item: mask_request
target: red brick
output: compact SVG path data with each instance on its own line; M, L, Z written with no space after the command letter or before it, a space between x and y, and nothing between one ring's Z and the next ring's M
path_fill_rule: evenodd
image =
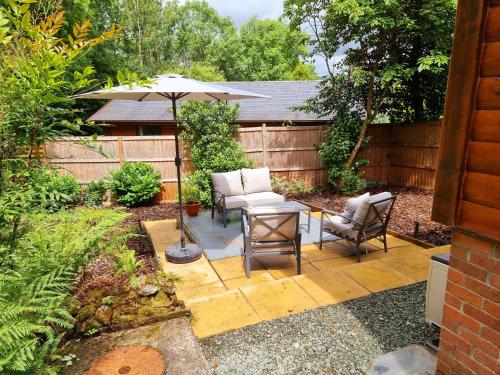
M487 272L485 269L479 267L459 258L451 256L449 264L450 269L454 268L460 271L469 276L471 276L482 281L486 280Z
M500 319L500 303L493 302L488 300L485 300L483 306L485 311L491 315L498 319Z
M443 342L447 343L444 348L447 352L452 353L454 347L455 347L465 353L470 354L472 349L472 343L470 343L444 327L441 329L440 348ZM452 348L447 347L449 342Z
M495 375L495 373L484 366L468 355L460 351L456 351L455 356L457 362L463 365L469 369L472 370L475 375Z
M495 273L492 273L491 276L490 283L493 287L498 288L500 288L500 275Z
M449 268L448 273L448 279L460 285L464 285L465 281L465 276L463 272L453 268Z
M451 247L450 252L451 256L454 257L460 258L465 261L469 260L470 254L470 250L466 249L466 248L459 245L453 243Z
M496 318L491 315L486 313L482 310L469 304L464 304L463 309L463 313L480 322L496 330L500 330L500 320Z
M450 293L446 293L445 296L445 302L449 305L458 310L461 310L463 303L463 301L457 297Z
M458 333L458 330L459 326L458 322L451 317L444 315L443 314L442 321L442 327L445 327L454 332Z
M500 289L494 288L487 284L479 281L473 278L467 277L465 283L465 287L471 291L476 293L492 301L496 302L500 302Z
M496 373L500 373L500 366L497 360L489 355L478 349L474 351L474 353L473 357L479 362L486 367Z
M438 360L447 366L447 368L444 366L440 366L441 370L445 370L446 371L448 367L450 372L445 372L446 375L450 374L451 375L458 375L456 374L465 375L474 375L474 373L469 369L462 364L457 361L456 357L449 354L445 352L440 349L438 353Z
M489 327L485 326L483 326L480 333L480 336L484 339L494 344L499 345L500 341L500 332L496 331Z
M470 236L458 232L454 232L453 235L452 242L462 246L466 248L473 248L474 250L478 250L484 253L489 254L493 254L493 248L492 244L486 241Z
M470 291L459 285L452 282L448 281L447 286L447 293L450 293L463 300L477 306L481 306L482 302L482 297L479 295Z
M474 350L479 349L493 357L496 357L498 354L498 346L493 343L479 336L478 335L467 330L462 331L459 336L465 341L471 344L474 348Z
M470 259L470 262L480 267L494 272L497 273L499 272L500 264L496 259L485 254L477 251L472 251Z
M459 324L467 328L473 332L479 332L480 327L480 323L470 317L455 309L445 304L443 310L443 316L447 316L455 321ZM455 331L451 327L450 330Z

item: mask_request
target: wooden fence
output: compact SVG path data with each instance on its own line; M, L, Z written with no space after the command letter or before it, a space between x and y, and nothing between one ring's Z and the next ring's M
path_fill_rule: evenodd
M75 175L78 181L83 184L98 180L125 161L141 161L150 163L161 172L163 184L160 200L173 200L176 195L175 149L173 136L104 136L91 143L92 148L80 143L84 140L80 137L66 138L45 144L45 155L49 162L62 170ZM405 125L374 125L369 129L370 143L361 156L371 161L365 169L365 178L385 183L432 188L437 159L440 126L437 122ZM243 147L248 157L254 160L257 166L268 166L273 174L293 178L301 178L309 186L327 183L327 176L317 151L317 145L324 140L324 127L316 126L276 127L263 126L251 128L242 128L238 131L237 139ZM192 164L184 151L183 174L192 170Z

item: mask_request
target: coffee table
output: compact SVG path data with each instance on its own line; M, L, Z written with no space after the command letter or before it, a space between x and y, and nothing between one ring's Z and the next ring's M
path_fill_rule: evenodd
M297 201L286 201L282 203L268 204L264 205L267 207L271 207L275 208L279 210L280 208L287 209L295 209L298 211L308 213L308 215L307 232L310 233L311 221L311 207ZM242 207L241 209L242 215L245 214L246 216L247 210L252 207Z

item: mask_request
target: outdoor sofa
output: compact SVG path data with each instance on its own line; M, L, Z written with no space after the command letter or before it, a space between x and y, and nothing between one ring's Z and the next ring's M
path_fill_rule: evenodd
M241 208L277 204L285 202L285 196L272 192L271 179L269 169L266 167L255 169L244 169L223 173L215 173L211 175L212 185L212 201L211 214L213 220L216 209L222 216L224 227L227 227L228 215L228 211L233 210L240 210Z
M375 238L379 239L384 245L384 251L387 252L387 245L386 232L391 213L396 197L389 192L384 192L371 196L367 193L361 196L348 200L346 207L342 213L337 212L325 209L321 210L320 234L320 250L322 247L324 240L331 238L335 241L338 240L345 240L350 248L354 250L357 256L358 263L361 261L360 252L360 246L362 243ZM324 232L328 234L324 238Z

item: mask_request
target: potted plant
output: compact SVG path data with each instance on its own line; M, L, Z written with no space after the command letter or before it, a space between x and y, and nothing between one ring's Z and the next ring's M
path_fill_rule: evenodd
M200 192L198 186L188 179L183 183L182 190L182 196L185 210L189 216L198 216L201 207L200 198Z

